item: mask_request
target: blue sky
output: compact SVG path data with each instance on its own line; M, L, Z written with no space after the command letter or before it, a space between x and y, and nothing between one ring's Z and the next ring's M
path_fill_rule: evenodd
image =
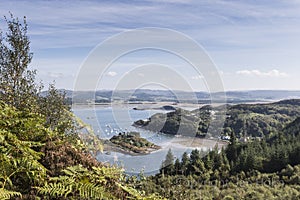
M0 16L7 15L10 10L17 17L26 16L29 26L29 34L34 57L31 67L38 70L39 78L46 84L55 80L57 87L62 88L72 89L81 65L92 49L107 38L124 31L138 28L149 27L167 28L181 32L198 42L206 51L218 68L226 90L279 89L300 90L300 0L259 0L237 1L215 0L182 0L116 1L112 0L106 1L78 1L74 0L66 1L32 1L0 0ZM160 52L144 51L121 59L107 70L106 76L99 82L99 88L112 89L115 82L119 80L131 66L145 64L158 60L175 68L184 63ZM195 75L188 65L182 72L195 90L205 90L203 77ZM1 17L0 25L5 31L5 23ZM182 89L179 84L174 83L173 89Z

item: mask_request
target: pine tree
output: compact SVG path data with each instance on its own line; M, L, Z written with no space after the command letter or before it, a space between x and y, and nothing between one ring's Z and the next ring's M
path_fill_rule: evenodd
M165 159L162 163L162 166L160 170L162 172L165 174L169 174L173 173L174 169L174 161L175 159L173 154L171 150L172 149L169 149Z
M198 149L196 149L192 151L190 157L189 173L193 174L200 175L204 173L205 173L205 169L204 162L202 160L200 152Z
M181 170L181 165L179 160L178 157L175 161L174 167L175 171L175 174L179 174L180 168Z
M233 161L235 162L237 158L238 154L237 156L237 151L238 145L236 139L235 133L233 132L231 132L230 144L228 146L226 150L226 154L229 161Z
M189 157L187 153L188 152L184 152L182 156L181 163L181 170L182 174L187 175L187 172L189 164Z

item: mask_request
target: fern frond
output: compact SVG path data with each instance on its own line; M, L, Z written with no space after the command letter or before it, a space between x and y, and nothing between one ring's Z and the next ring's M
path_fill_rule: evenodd
M13 191L6 190L2 188L0 188L0 198L1 200L5 200L10 199L14 197L22 197L21 193Z
M67 197L68 194L72 192L72 185L65 185L62 183L48 183L50 184L46 184L42 187L39 187L38 190L39 193L43 195L50 195L52 197L58 197L62 196Z
M55 198L60 197L66 197L71 196L76 197L80 197L80 199L102 199L111 195L104 190L106 190L103 183L102 185L97 181L96 181L92 170L91 172L82 166L78 165L79 166L72 166L62 171L66 174L64 176L54 177L49 180L53 182L51 183L47 184L42 187L37 187L38 192L44 195L48 195Z
M79 165L69 167L63 171L65 175L57 177L50 178L50 183L48 183L42 187L36 187L38 193L49 196L55 198L63 197L79 199L122 199L156 200L162 199L155 195L146 196L144 192L141 192L135 189L125 185L121 180L122 180L123 173L122 169L114 167L93 167L91 171Z
M39 193L44 195L48 195L55 198L60 197L66 197L73 194L73 197L77 192L80 198L91 199L103 199L103 194L105 194L106 193L104 189L104 188L92 183L75 183L73 182L69 184L65 182L59 182L57 183L51 183L47 184L42 187L37 188Z
M84 198L102 199L103 198L103 194L105 191L103 187L99 187L97 184L91 183L78 183L76 186L78 187L76 188L79 192L79 195Z
M128 199L143 200L163 200L165 199L161 197L156 195L157 194L151 194L153 195L147 196L146 197L145 192L142 191L142 192L135 189L131 187L125 186L118 183L118 186L128 193L130 195L126 198Z

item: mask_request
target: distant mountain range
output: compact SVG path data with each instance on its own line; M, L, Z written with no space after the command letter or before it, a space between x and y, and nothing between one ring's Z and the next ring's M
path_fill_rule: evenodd
M211 94L207 92L192 92L178 91L162 90L140 89L135 90L129 90L115 91L109 90L87 91L78 91L74 92L70 90L60 90L66 93L66 98L72 99L72 103L85 104L119 102L130 103L149 102L153 102L196 103L211 103L211 98L213 95L214 100L218 100L222 101L224 99L222 98L223 93L213 93ZM276 90L253 90L249 91L225 91L226 99L226 103L261 102L269 102L286 99L295 99L300 98L300 91ZM45 91L41 94L45 95L47 92Z

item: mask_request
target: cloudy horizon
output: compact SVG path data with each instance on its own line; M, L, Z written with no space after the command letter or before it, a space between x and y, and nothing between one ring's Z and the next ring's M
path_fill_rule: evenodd
M247 1L205 0L201 1L191 0L167 0L159 1L155 0L135 1L73 1L69 0L59 1L32 1L2 0L0 4L0 16L9 15L10 11L17 17L21 18L26 15L29 28L28 32L34 57L31 67L38 70L38 78L43 80L45 84L55 81L57 88L73 89L76 76L80 69L81 65L95 47L109 38L124 31L149 27L154 27L170 29L184 34L197 42L206 52L215 64L223 81L225 90L261 90L265 89L280 90L300 90L299 68L300 60L300 1L296 0L286 1L281 0L269 1ZM187 64L165 53L150 51L142 51L122 58L114 63L107 71L98 89L114 89L114 83L119 80L134 66L145 64L162 62L182 74L189 82L194 90L201 91L206 90L205 79L201 74L195 74ZM3 17L0 18L1 31L5 31L6 26ZM181 85L174 83L173 90L181 89ZM143 76L141 72L137 76Z

